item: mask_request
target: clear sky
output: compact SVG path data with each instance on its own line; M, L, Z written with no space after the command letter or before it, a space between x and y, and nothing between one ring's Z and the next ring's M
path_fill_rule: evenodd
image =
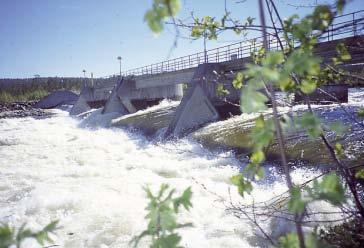
M15 78L32 77L36 74L43 76L83 76L82 70L85 69L88 73L93 72L96 77L107 76L118 72L119 68L117 56L122 56L122 69L130 69L157 62L167 59L182 56L203 50L202 41L192 41L184 39L179 39L177 48L170 52L175 36L173 27L169 27L159 36L154 35L143 20L144 13L151 6L152 0L8 0L1 0L0 5L0 78ZM221 17L224 9L224 0L182 0L183 10L180 14L181 19L188 17L190 12L194 11L196 16L212 15ZM236 17L240 17L244 19L248 16L256 17L258 13L257 0L247 0L243 3L237 0L227 0L227 5ZM288 4L300 4L311 3L320 0L276 0L283 16L287 16L293 13L303 15L308 12L309 8L296 9ZM208 48L221 46L233 41L239 41L238 37L232 34L227 34L220 37L218 42L208 42ZM364 0L354 0L347 7L346 12L364 9Z

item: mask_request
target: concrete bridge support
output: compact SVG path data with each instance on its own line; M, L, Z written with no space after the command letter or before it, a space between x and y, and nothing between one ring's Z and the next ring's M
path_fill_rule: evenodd
M214 106L214 102L212 101L216 96L216 88L218 80L223 71L222 65L217 64L203 64L199 65L190 83L190 86L187 92L183 97L181 102L176 111L175 115L166 132L164 137L180 137L188 131L199 127L207 123L220 119L219 113Z
M88 103L85 98L81 94L78 99L70 111L70 115L78 115L80 114L88 111L92 109L91 108L88 104Z
M105 105L106 102L109 97L112 90L115 84L116 83L110 82L106 85L84 86L77 101L76 102L70 112L71 115L77 115L82 113L88 111L93 108L99 108Z
M117 93L124 79L123 77L114 88L111 93L109 98L105 104L105 105L102 111L102 114L105 114L114 112L119 113L123 115L131 113L128 110L123 104L121 100L118 96Z

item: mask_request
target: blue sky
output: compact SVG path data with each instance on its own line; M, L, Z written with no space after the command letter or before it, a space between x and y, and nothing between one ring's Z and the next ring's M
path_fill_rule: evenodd
M117 56L123 56L122 65L123 69L130 69L157 62L167 59L181 56L203 50L202 41L194 41L179 39L177 48L173 49L171 55L169 52L174 40L174 31L173 27L167 27L163 33L157 36L150 31L143 19L144 14L151 5L152 0L8 0L1 0L0 11L0 78L16 78L31 77L36 74L43 76L83 76L82 70L85 69L88 73L93 72L96 77L106 76L118 72L119 66ZM194 11L196 16L210 15L215 16L221 16L224 8L224 0L182 0L183 10L180 14L181 18L188 17L190 12ZM257 0L247 0L242 4L237 0L227 0L227 4L236 17L246 18L248 16L256 17L258 13ZM287 16L293 13L305 14L311 9L305 8L297 9L286 4L311 3L315 0L277 0L279 8L283 16ZM233 41L239 41L238 37L232 34L225 34L216 42L208 42L208 48L221 46ZM355 10L364 9L364 0L354 0L347 6L346 13Z

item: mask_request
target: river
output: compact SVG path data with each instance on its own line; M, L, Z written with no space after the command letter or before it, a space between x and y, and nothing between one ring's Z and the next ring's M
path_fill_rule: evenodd
M189 212L184 211L178 216L180 222L192 222L195 227L181 229L182 245L189 247L257 247L265 245L249 221L237 218L225 208L232 200L234 204L264 201L287 190L285 184L273 169L268 169L269 180L256 184L252 196L242 200L235 187L230 183L229 178L238 173L244 162L237 160L230 152L212 152L205 149L193 140L187 138L167 143L162 143L147 140L141 135L117 128L84 128L82 121L70 117L66 111L54 110L56 114L50 118L42 119L24 118L0 120L0 222L6 222L18 227L25 222L29 228L38 229L53 220L58 219L61 227L53 238L55 244L61 247L128 247L133 236L138 234L146 227L145 210L147 202L142 186L149 185L155 193L162 183L167 183L180 193L190 185L193 189L193 207ZM292 173L295 183L302 183L320 172L307 169L296 169ZM260 223L270 233L277 235L290 225L285 222L273 222L266 220ZM330 210L334 208L321 201L312 208ZM28 240L23 247L40 247L32 241ZM140 247L147 247L146 240Z

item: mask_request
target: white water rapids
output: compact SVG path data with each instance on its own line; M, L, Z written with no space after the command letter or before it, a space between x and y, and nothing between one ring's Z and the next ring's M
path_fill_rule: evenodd
M147 223L144 219L147 200L142 187L149 184L155 193L162 183L167 183L181 193L187 186L192 186L193 196L193 207L190 212L184 211L178 216L181 223L192 222L194 227L179 230L182 237L182 244L186 247L258 247L263 245L250 222L235 217L225 210L229 202L229 187L233 202L251 202L252 198L242 199L228 179L237 173L242 164L229 153L212 153L187 138L174 143L160 144L148 141L141 136L130 133L122 129L89 129L80 127L80 121L70 117L67 112L57 110L57 116L45 119L22 118L0 120L0 222L6 222L18 227L23 223L36 230L53 220L58 219L61 227L53 238L55 244L61 247L128 247L130 239L145 229ZM286 187L282 180L278 179L272 182L257 184L252 194L256 202L267 200L285 191ZM319 172L301 169L292 172L295 183L304 182ZM261 224L270 232L279 233L283 228L292 228L284 222L271 223L267 220ZM326 203L317 203L315 208L330 210L334 209ZM24 247L40 247L32 241L28 241ZM148 239L141 243L141 247L147 247ZM223 197L225 202L211 192Z

